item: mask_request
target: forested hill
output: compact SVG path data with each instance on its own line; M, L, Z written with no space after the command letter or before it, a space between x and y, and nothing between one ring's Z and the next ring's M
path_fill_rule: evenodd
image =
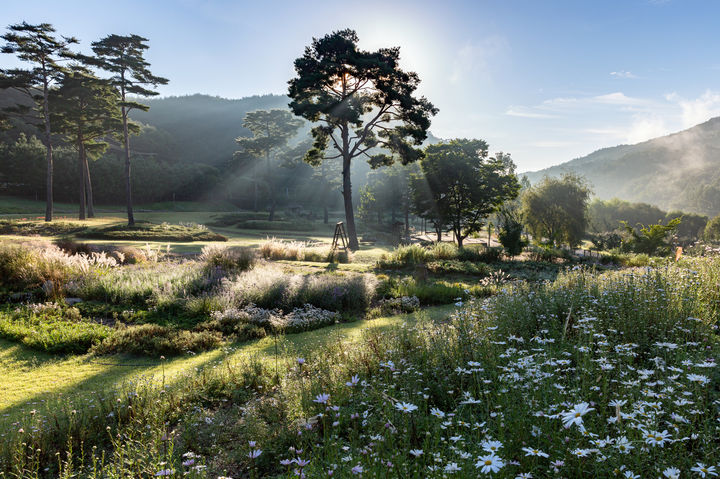
M596 195L604 199L616 197L628 201L650 203L667 210L684 210L713 216L720 213L720 116L686 130L633 145L624 145L598 150L584 157L542 170L525 174L533 184L545 176L558 176L566 172L573 172L584 176L591 184Z
M266 95L232 99L197 94L187 96L158 98L144 98L139 101L151 106L148 112L133 110L130 117L142 124L141 134L131 137L131 152L133 156L133 194L139 204L176 198L180 200L230 200L243 207L247 207L253 177L266 171L254 163L244 163L232 157L238 146L235 138L251 135L242 125L245 115L250 111L288 108L289 98L283 95ZM45 161L44 149L36 138L38 130L29 123L14 120L12 130L0 130L0 194L42 198L44 193ZM90 169L96 187L95 198L100 203L117 204L119 198L124 198L123 161L119 142L111 141L111 148L100 158L92 162ZM76 152L58 137L55 142L55 195L57 201L73 201L76 197ZM298 165L293 168L278 168L274 170L276 185L289 196L294 191L296 203L312 196L317 188L309 181L313 174L312 168L306 165ZM370 166L364 161L355 161L352 168L354 192L358 196L361 187L366 183ZM27 98L11 90L0 90L0 107L27 102ZM306 123L291 144L309 138L310 124ZM428 143L439 142L438 138L428 134Z
M250 132L242 127L243 118L249 111L287 108L289 100L285 95L269 95L255 96L238 99L228 99L199 94L194 95L141 100L151 107L148 112L134 111L130 114L133 119L151 127L145 129L141 137L134 141L136 147L157 151L157 147L165 150L166 154L182 162L199 162L215 166L228 160L237 149L236 138L240 136L249 136Z

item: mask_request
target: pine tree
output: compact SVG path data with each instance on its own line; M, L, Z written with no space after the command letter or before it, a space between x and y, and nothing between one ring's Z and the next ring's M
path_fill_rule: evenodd
M399 48L384 48L372 53L358 49L358 37L354 31L346 29L315 40L294 63L297 76L289 81L290 107L295 114L320 125L312 129L314 144L304 159L313 166L320 165L324 158L341 158L345 214L350 248L356 250L359 246L355 225L351 183L351 163L354 158L365 156L372 167L390 165L398 159L404 164L419 160L424 155L418 147L426 138L431 118L438 110L424 97L417 98L413 96L420 82L417 73L403 71L399 66ZM337 154L325 156L331 143ZM382 148L386 152L373 154L374 148Z
M134 109L147 111L149 106L136 101L129 100L127 95L146 96L158 95L158 92L147 87L167 84L169 80L152 74L149 69L149 64L144 58L144 51L148 49L147 39L138 35L123 36L113 34L91 44L97 58L94 63L104 70L112 74L110 80L119 92L121 113L122 133L125 159L126 201L128 221L129 227L135 224L133 210L131 177L129 112Z
M89 170L88 159L97 159L106 151L108 144L104 139L109 133L118 131L122 123L118 103L118 94L109 81L98 78L87 69L81 66L75 66L66 73L59 88L53 92L52 112L59 133L63 134L67 141L76 148L78 153L79 207L79 219L85 219L85 209L87 205L88 217L94 217L94 210L91 179Z
M54 34L55 30L52 25L45 23L34 25L24 22L7 27L9 32L2 36L6 43L0 49L2 53L15 54L19 59L32 65L31 69L8 69L0 71L0 89L13 88L23 92L31 99L35 107L34 114L30 115L31 120L41 129L46 151L46 204L45 221L51 222L53 218L53 150L49 100L51 88L60 80L65 69L62 65L63 61L73 58L74 54L68 49L69 45L78 43L77 39L70 37L57 38ZM6 110L7 113L21 115L28 113L28 109L21 104Z
M236 140L242 152L256 159L264 159L266 163L266 183L270 203L269 208L269 221L273 221L277 202L275 188L275 180L272 167L275 158L283 149L287 148L288 141L295 136L302 125L303 121L294 117L289 111L277 109L271 110L260 110L247 113L243 122L243 127L251 131L253 136L249 138L240 137ZM257 177L255 179L255 202L257 202Z

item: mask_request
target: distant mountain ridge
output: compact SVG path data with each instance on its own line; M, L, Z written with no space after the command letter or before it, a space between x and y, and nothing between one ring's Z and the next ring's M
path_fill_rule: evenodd
M584 176L590 183L596 196L603 199L616 197L628 201L649 203L667 210L682 210L713 216L720 214L720 116L686 130L632 145L621 145L598 150L586 156L538 171L525 173L532 184L537 183L544 176L558 176L570 172Z

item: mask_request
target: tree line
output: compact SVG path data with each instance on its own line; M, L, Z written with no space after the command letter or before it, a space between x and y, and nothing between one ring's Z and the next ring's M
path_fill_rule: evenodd
M78 188L80 204L80 218L84 219L87 211L90 216L94 215L92 186L88 158L95 158L106 151L109 138L121 142L124 155L125 194L128 222L131 227L135 223L133 210L130 151L130 135L139 132L139 127L128 119L132 109L146 110L148 106L137 101L137 97L153 96L159 94L152 88L167 83L167 79L152 74L144 55L148 48L147 39L138 35L121 35L111 34L91 44L93 55L85 55L71 50L71 46L80 43L76 38L57 35L54 27L47 23L33 24L23 23L10 25L2 38L5 42L0 51L15 56L30 67L0 70L0 88L16 90L24 94L29 103L19 103L3 109L3 122L12 117L21 118L40 129L45 150L46 166L45 190L46 202L45 221L53 221L54 175L53 141L57 133L76 149L78 165ZM98 77L95 72L104 72L105 78Z
M354 202L359 198L358 214L365 222L382 221L389 211L392 224L402 217L407 231L411 214L433 226L438 240L449 230L460 248L465 240L493 221L500 239L509 252L521 249L529 234L547 243L577 245L591 225L588 209L591 190L581 177L546 178L533 188L517 176L511 154L500 152L490 156L488 143L479 139L454 139L426 145L431 120L438 110L429 100L416 94L420 81L418 74L400 69L398 47L367 51L360 49L356 32L343 29L314 40L294 63L296 76L288 81L289 110L277 109L249 111L241 124L251 135L236 138L237 151L224 170L207 175L207 182L219 188L225 174L238 166L252 173L242 188L256 211L262 198L268 210L268 219L273 222L283 185L300 170L322 206L325 223L340 192L351 249L358 249ZM53 219L54 142L58 138L75 149L75 183L81 219L94 216L94 193L88 160L102 156L112 144L123 155L113 166L123 168L128 225L134 225L130 137L141 130L129 117L130 111L150 108L137 99L157 95L156 87L169 81L150 72L145 56L149 40L138 35L109 35L91 44L93 55L84 55L71 50L77 39L57 36L52 25L23 23L9 26L1 50L31 65L28 69L4 69L0 74L0 88L22 92L27 101L3 109L4 119L21 118L39 130L45 155L46 222ZM41 147L38 141L22 136L4 150L15 159L33 156ZM354 193L351 173L361 159L372 168L367 185ZM25 178L38 189L39 165L29 162L26 171L19 171L17 160L11 175ZM152 190L155 172L147 171L147 188ZM299 133L310 128L307 138Z

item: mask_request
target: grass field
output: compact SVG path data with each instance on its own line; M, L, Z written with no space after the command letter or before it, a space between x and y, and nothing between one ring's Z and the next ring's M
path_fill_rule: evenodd
M0 425L5 421L13 421L29 411L52 408L53 403L69 396L80 401L83 395L90 395L114 388L141 375L162 381L163 375L168 382L172 382L175 375L197 368L210 366L220 360L247 355L253 355L265 359L273 358L275 348L274 338L269 337L261 340L229 345L223 348L190 356L163 360L157 358L117 356L106 357L80 356L60 357L31 350L12 342L0 340L0 375L3 379L0 400ZM284 357L306 356L311 357L331 342L357 339L365 329L385 329L403 323L414 323L417 313L335 325L319 330L283 336L278 343ZM452 312L452 306L426 308L423 314L438 320Z

